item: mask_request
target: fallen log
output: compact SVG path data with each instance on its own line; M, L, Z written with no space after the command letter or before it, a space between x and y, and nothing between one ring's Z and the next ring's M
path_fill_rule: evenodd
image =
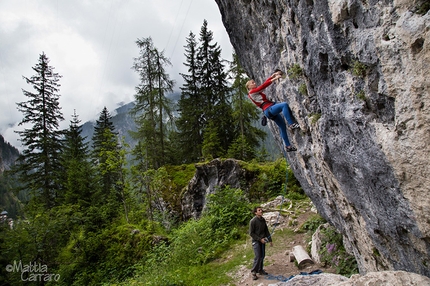
M314 264L314 262L306 251L301 245L297 245L296 247L295 245L290 253L290 262L294 262L294 260L297 260L298 266L299 268L303 268L305 265L310 264Z

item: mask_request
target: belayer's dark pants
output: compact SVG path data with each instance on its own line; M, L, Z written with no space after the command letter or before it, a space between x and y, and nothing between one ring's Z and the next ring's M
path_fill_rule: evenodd
M251 270L251 272L255 272L257 273L263 270L263 261L265 257L265 244L264 244L260 242L253 241L252 243L255 256L254 259L253 266Z

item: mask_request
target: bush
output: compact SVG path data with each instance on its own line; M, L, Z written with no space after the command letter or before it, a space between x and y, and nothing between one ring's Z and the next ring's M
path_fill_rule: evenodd
M299 64L294 64L292 67L287 70L287 72L290 78L292 79L296 79L302 75L303 75L303 71Z
M308 95L307 87L305 83L302 83L299 87L298 89L299 93L305 96Z
M306 222L301 226L301 230L304 231L311 233L314 233L320 225L326 223L326 220L319 215L317 214L315 214L308 218Z
M203 265L217 258L236 240L247 233L243 230L253 215L250 210L250 206L243 192L239 189L231 189L229 186L218 190L213 194L209 195L207 206L202 216L199 220L190 220L184 223L177 229L173 231L169 243L162 243L155 246L145 255L144 264L135 265L137 272L142 274L142 279L145 285L190 285L188 280L194 278L189 272L193 267Z
M329 227L329 228L321 230L323 237L321 244L323 246L320 251L321 257L321 261L323 264L330 265L336 268L336 273L347 276L358 273L358 267L355 258L347 253L343 245L342 236L340 233L336 232L333 227Z
M364 77L366 75L367 67L366 65L357 60L353 62L352 71L353 75L360 77Z

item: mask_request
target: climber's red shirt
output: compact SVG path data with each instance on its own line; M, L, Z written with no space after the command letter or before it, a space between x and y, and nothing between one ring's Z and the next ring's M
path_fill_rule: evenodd
M265 110L274 104L275 103L267 99L265 94L262 91L270 85L272 84L272 78L270 77L261 85L249 91L248 96L254 104L261 108L262 108L263 112Z

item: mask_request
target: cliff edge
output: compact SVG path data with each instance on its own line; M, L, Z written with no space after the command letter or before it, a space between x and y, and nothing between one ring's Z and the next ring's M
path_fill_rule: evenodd
M215 0L219 7L226 30L242 65L250 77L261 83L277 68L289 72L289 78L271 86L267 93L274 100L288 102L301 128L300 132L289 132L290 139L299 151L288 153L288 160L298 180L321 214L343 234L347 244L356 257L361 273L388 270L401 270L418 273L430 277L430 198L429 187L430 169L429 165L430 151L430 14L427 1L360 0ZM276 126L269 124L271 131L276 134L281 147L281 141Z

